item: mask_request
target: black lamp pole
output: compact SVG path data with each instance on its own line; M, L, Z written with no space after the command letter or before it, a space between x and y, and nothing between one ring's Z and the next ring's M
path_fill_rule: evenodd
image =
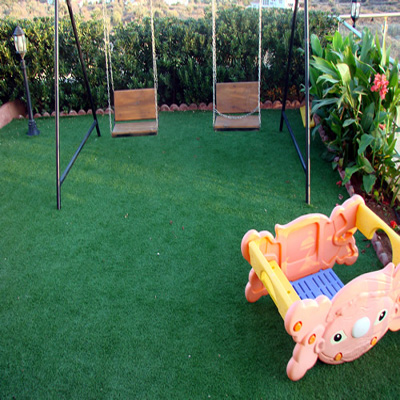
M351 7L351 17L353 21L353 28L355 28L356 24L357 19L358 21L360 11L361 1L362 0L352 0Z
M24 79L24 83L27 99L28 115L29 119L27 136L35 136L41 134L37 127L33 116L31 100L26 69L26 65L25 62L24 57L26 53L26 39L25 34L21 27L17 26L13 34L15 45L16 50L19 55L20 53L21 61L21 65Z

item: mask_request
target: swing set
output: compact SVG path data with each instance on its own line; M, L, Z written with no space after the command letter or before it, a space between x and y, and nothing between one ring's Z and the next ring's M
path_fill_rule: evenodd
M104 42L110 127L111 137L130 136L156 135L158 131L158 115L157 96L158 84L153 9L152 0L149 0L150 8L150 15L154 87L143 89L115 90L113 77L111 52L112 48L109 37L109 27L106 15L106 6L103 0ZM217 69L216 0L212 0L212 27L213 67L213 130L259 130L261 126L261 109L260 105L262 44L262 0L259 0L258 53L258 81L244 82L217 82ZM70 0L66 1L69 11L88 94L91 104L94 121L61 177L60 172L59 105L58 66L59 59L58 44L58 0L55 0L55 40L56 140L57 186L57 208L61 209L61 186L94 128L96 128L100 137L100 132L92 97L77 33ZM309 128L307 121L306 128L307 136L306 155L306 162L302 156L285 113L284 100L281 122L285 119L306 174L306 201L310 203L310 181ZM296 6L292 26L292 33L286 82L289 78L289 68L298 0L296 0ZM308 47L306 44L306 99L309 100L308 85ZM305 5L305 26L306 30L305 43L308 44L308 13L306 0ZM111 100L111 90L114 101L114 120L112 123ZM309 121L308 107L306 111L306 120ZM288 84L285 90L286 99Z

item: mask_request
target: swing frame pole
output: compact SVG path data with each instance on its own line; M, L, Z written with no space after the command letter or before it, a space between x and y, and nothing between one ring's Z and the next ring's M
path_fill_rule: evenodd
M75 20L71 3L71 0L66 0L67 5L73 30L79 58L85 83L87 93L91 105L92 113L93 117L96 122L96 128L98 137L101 136L94 102L91 90L87 73L82 51L76 26Z
M294 40L294 34L297 16L298 4L298 0L295 0L295 5L292 19L291 32L288 57L286 73L285 78L285 85L282 106L282 110L280 124L280 131L282 131L283 127L284 117L284 113L286 109L286 104L287 96L289 85L290 74L290 70L292 59L293 48Z
M287 94L289 86L290 72L294 41L294 35L298 6L298 0L295 0L295 6L292 19L291 35L286 75L285 88L283 97L283 101L281 113L280 128L281 132L283 128L283 122L285 122L299 158L305 174L305 200L308 205L311 201L311 182L310 173L311 169L310 152L310 116L309 103L310 99L309 92L309 49L310 45L309 40L309 21L308 0L304 0L304 36L305 58L305 117L306 121L305 128L306 143L305 148L305 158L303 155L298 144L285 111L286 107Z
M77 158L95 127L99 138L101 136L93 99L88 78L77 31L72 8L70 0L66 0L67 5L69 12L72 27L74 32L75 40L85 82L87 93L91 104L93 119L95 119L71 159L68 165L60 177L60 140L59 111L59 0L55 0L55 29L54 52L55 88L55 122L56 130L56 162L57 194L57 209L61 210L61 187Z

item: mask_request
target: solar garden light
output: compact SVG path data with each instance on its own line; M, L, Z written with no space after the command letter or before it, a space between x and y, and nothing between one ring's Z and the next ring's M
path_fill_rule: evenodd
M352 0L351 9L351 17L353 21L353 28L355 28L356 21L358 20L360 12L361 0Z
M25 33L19 25L14 31L13 35L16 51L20 55L21 59L21 65L23 73L25 89L26 91L28 111L29 120L28 125L28 129L27 136L35 136L41 134L37 127L35 121L33 117L31 101L29 88L24 57L27 51L27 46Z

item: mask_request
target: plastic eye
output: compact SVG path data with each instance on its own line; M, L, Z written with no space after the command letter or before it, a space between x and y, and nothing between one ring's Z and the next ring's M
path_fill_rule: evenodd
M378 315L376 319L375 324L376 325L380 323L387 317L388 313L389 312L385 309L383 309Z
M333 335L331 339L331 343L334 345L338 344L347 339L347 337L343 330L341 330Z

